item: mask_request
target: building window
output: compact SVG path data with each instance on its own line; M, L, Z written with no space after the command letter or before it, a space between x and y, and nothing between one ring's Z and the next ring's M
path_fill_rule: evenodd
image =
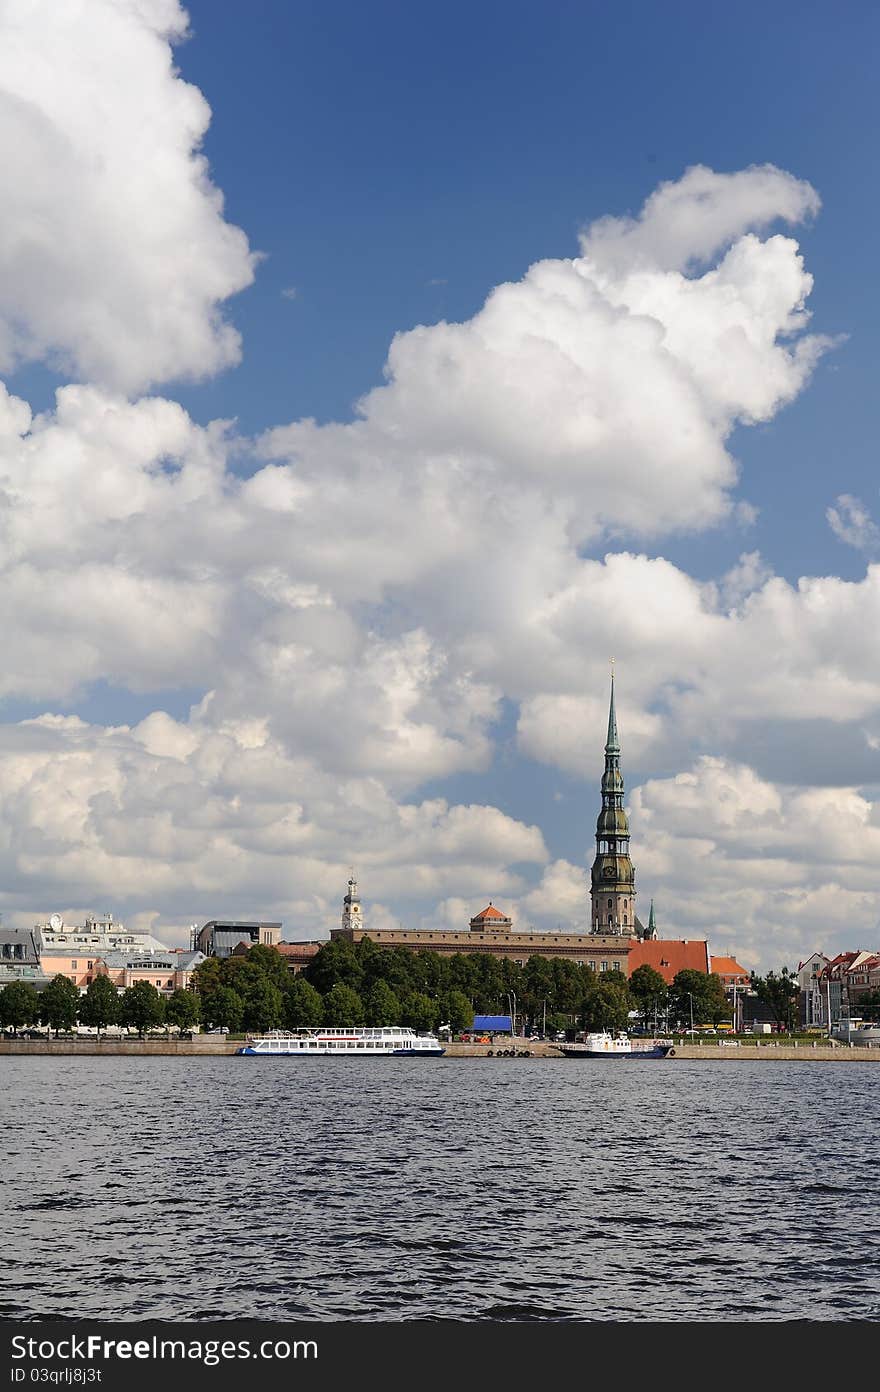
M610 911L613 907L613 903L612 899L608 899L608 908Z
M74 959L71 962L71 970L78 970L78 961Z
M608 969L608 961L602 961L600 965L600 971L605 973Z

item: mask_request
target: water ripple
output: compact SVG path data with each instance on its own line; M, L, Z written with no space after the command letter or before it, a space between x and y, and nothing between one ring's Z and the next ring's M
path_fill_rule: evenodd
M497 1321L874 1319L880 1317L880 1260L872 1159L877 1131L877 1072L861 1063L671 1063L632 1068L613 1060L574 1067L533 1060L358 1061L358 1067L264 1067L250 1059L4 1058L5 1203L0 1214L4 1259L4 1319L493 1320Z

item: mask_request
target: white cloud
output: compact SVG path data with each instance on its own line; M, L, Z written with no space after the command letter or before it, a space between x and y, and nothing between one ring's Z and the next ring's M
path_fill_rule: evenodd
M842 494L837 497L835 506L829 506L826 512L826 518L832 530L839 540L858 549L875 554L880 544L880 529L873 520L868 509L860 500L850 495Z
M655 895L662 931L671 937L707 936L714 952L738 951L749 965L777 968L784 959L790 967L816 947L832 953L853 946L880 946L880 901L877 894L876 866L880 850L880 807L853 788L794 788L766 783L747 767L708 755L674 778L650 780L632 794L631 822L638 881L642 897Z
M682 271L706 261L747 230L761 229L779 220L797 224L819 212L820 199L811 185L768 163L725 175L701 165L691 166L680 180L662 183L648 199L637 218L602 217L583 232L581 242L584 256L609 271L644 267Z
M200 147L211 113L201 93L176 74L170 44L184 35L187 19L176 0L91 0L85 5L46 0L4 0L0 12L0 207L0 370L22 361L47 358L60 369L126 392L138 391L152 382L209 375L239 360L239 334L222 318L221 303L252 282L254 261L243 232L224 221L222 196L212 182Z
M543 863L548 855L540 832L490 807L451 805L442 798L398 805L374 778L338 779L307 758L293 757L276 741L240 741L233 730L218 731L198 715L185 725L156 712L138 726L101 729L74 717L47 716L0 729L0 863L6 908L14 922L29 922L36 911L73 903L110 902L117 912L129 905L153 916L166 938L183 923L224 913L280 915L290 936L320 935L336 924L349 864L356 864L371 900L392 897L397 904L448 895L453 889L479 897L485 884L522 885L506 868L513 863Z
M865 743L880 731L880 668L863 649L880 605L880 569L854 585L826 577L788 586L751 553L715 584L700 584L665 559L627 552L585 559L583 546L626 533L646 538L710 526L744 508L731 497L738 469L725 444L734 424L767 419L802 390L825 341L805 334L810 277L791 237L755 235L778 219L794 223L819 206L810 187L772 168L726 176L696 169L650 198L638 222L604 221L586 234L580 258L537 262L519 282L500 286L468 323L422 326L393 340L383 386L367 394L352 425L293 422L262 437L256 474L241 477L242 445L223 422L198 428L173 401L121 397L145 382L217 370L239 350L217 307L253 273L244 237L227 226L197 150L208 116L202 98L173 73L168 42L183 25L176 4L94 4L109 24L88 47L77 8L7 5L21 20L16 60L35 50L35 14L48 24L48 63L67 41L71 72L56 94L37 65L0 63L35 174L11 192L15 226L49 219L46 245L0 244L0 311L7 358L61 355L101 385L64 387L53 412L32 418L25 404L0 394L0 591L5 605L3 693L59 706L98 678L135 691L194 686L207 694L185 723L157 710L135 727L99 728L59 715L0 729L7 748L0 762L0 843L13 912L51 891L67 904L122 893L165 926L217 911L279 915L297 936L334 924L349 863L389 916L401 902L457 915L484 897L504 898L521 922L586 922L583 869L550 857L540 832L476 798L461 806L418 793L425 781L489 770L502 697L519 706L519 749L592 778L601 759L608 655L618 657L625 756L662 771L691 763L695 739L747 758L756 715L865 724ZM696 862L733 856L738 825L702 826L697 805L687 843ZM687 912L716 924L725 877L695 885ZM662 876L673 846L647 828L641 874ZM814 921L777 900L773 924L794 934ZM73 186L53 182L64 127ZM830 872L801 889L815 908L835 882ZM109 201L109 225L92 236L96 208ZM523 865L544 869L533 887Z

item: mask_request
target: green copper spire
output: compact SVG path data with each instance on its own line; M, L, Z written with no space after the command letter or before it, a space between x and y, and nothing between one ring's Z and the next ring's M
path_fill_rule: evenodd
M606 754L620 753L620 748L616 718L614 698L614 675L612 669L610 703L608 724L607 739L605 749Z
M651 938L655 937L656 933L655 917L654 910L654 902L652 897L650 904L648 931L648 936Z
M629 826L624 804L624 782L620 764L620 749L614 699L614 675L612 666L611 689L604 771L601 782L602 804L596 827L596 854L591 871L591 929L593 933L632 937L636 932L635 902L636 896L634 873L629 853Z

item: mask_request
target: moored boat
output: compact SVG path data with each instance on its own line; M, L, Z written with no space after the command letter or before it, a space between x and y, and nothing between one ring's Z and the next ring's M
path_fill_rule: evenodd
M234 1052L240 1056L299 1057L325 1056L346 1057L418 1056L439 1057L446 1051L434 1034L419 1034L407 1027L335 1027L327 1026L289 1031L272 1031L265 1034L249 1036L245 1044Z
M668 1057L672 1050L672 1045L670 1041L656 1040L634 1041L623 1032L613 1035L608 1031L598 1031L586 1034L583 1041L558 1045L564 1057L579 1058L606 1058L655 1059Z

